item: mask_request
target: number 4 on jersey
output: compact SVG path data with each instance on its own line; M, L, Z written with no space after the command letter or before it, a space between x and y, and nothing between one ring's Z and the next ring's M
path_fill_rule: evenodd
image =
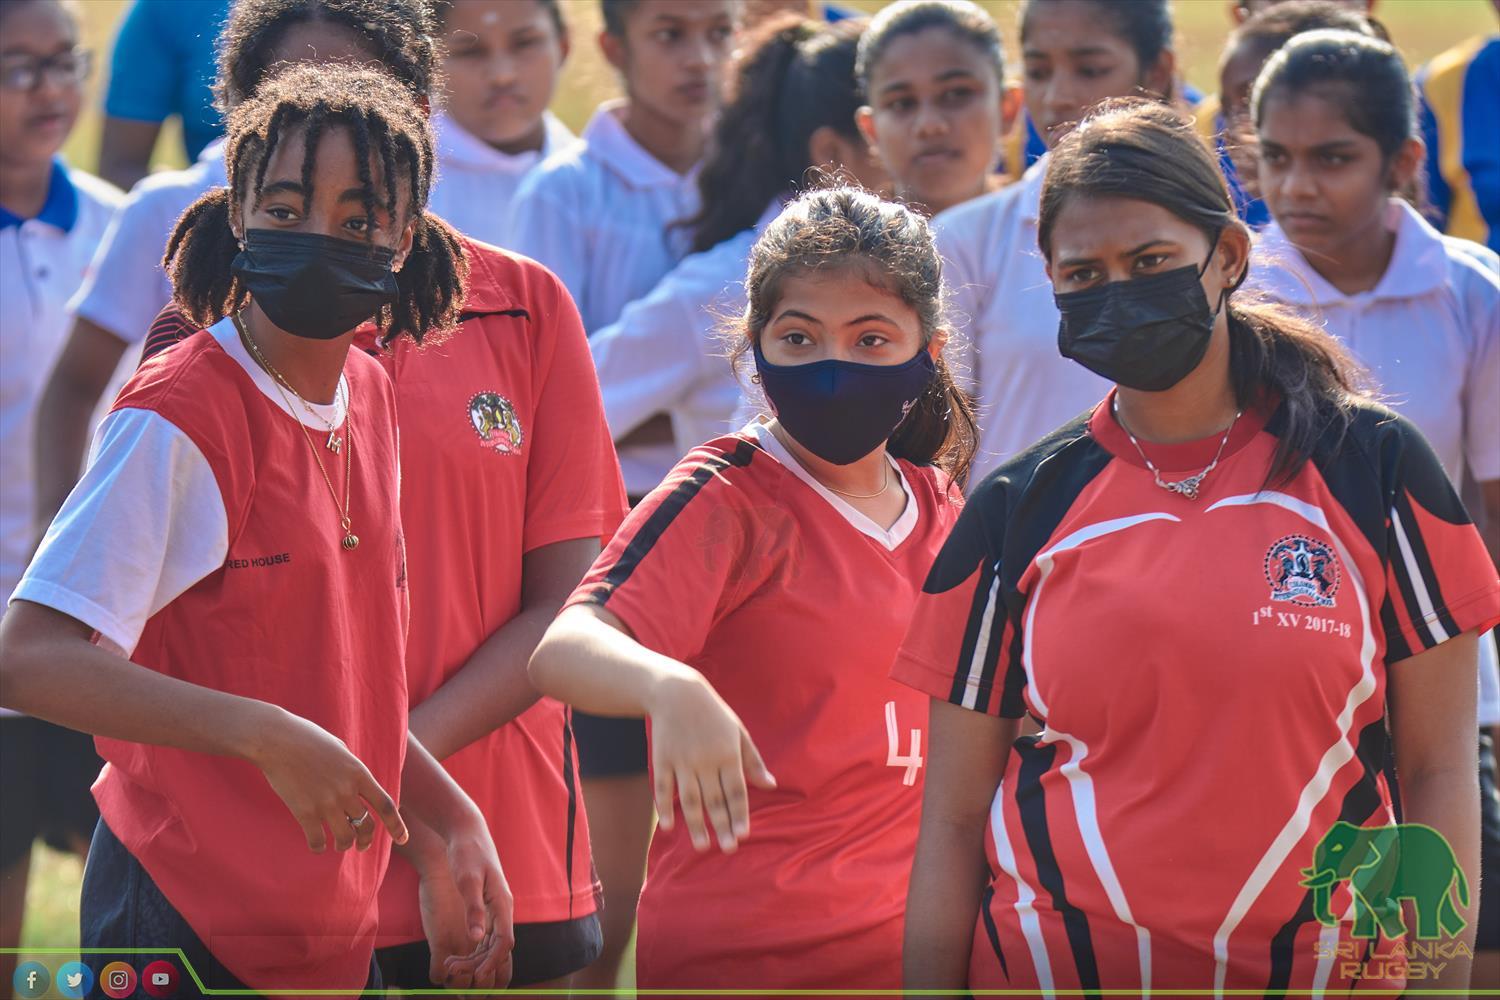
M914 785L918 770L923 764L921 753L921 730L917 728L911 729L911 749L909 754L904 756L899 753L899 740L895 701L888 701L885 706L885 715L888 740L888 751L887 766L904 767L903 784L910 786Z

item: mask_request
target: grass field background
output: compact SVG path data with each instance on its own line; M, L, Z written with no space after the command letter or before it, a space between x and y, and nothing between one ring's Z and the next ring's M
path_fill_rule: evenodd
M1489 0L1378 0L1376 12L1414 66L1470 36L1495 31L1496 17ZM72 947L78 940L77 897L82 867L76 859L38 846L33 863L33 883L23 935L23 947ZM553 108L575 130L582 127L594 105L617 92L617 84L593 42L600 25L594 0L563 0L573 37L573 52ZM97 160L102 92L108 74L107 57L110 40L129 0L78 0L84 19L84 41L98 53L100 70L90 82L88 108L65 150L72 163L93 170ZM1188 80L1205 91L1216 90L1216 67L1219 51L1229 26L1228 0L1177 0L1178 54ZM979 0L998 20L1007 32L1007 55L1015 68L1015 0ZM157 148L156 163L163 168L182 164L183 157L176 128L165 129ZM877 0L839 0L845 5L872 11L883 5Z

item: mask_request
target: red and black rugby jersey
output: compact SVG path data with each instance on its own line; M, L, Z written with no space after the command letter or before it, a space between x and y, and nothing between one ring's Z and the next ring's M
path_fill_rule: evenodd
M992 875L971 951L971 986L1050 989L1400 987L1399 981L1361 982L1339 955L1350 939L1347 884L1332 897L1345 922L1326 929L1314 919L1312 892L1300 884L1318 841L1336 821L1378 826L1392 821L1390 793L1381 774L1386 742L1384 702L1387 665L1500 619L1500 579L1428 443L1409 422L1374 404L1357 409L1347 435L1280 487L1264 483L1283 425L1281 412L1245 412L1197 501L1161 489L1113 417L1108 400L992 474L978 487L927 581L893 676L953 704L1006 717L1032 713L1046 728L1016 742L996 794L986 840ZM1221 442L1218 436L1180 445L1147 447L1166 479L1179 479L1206 466Z

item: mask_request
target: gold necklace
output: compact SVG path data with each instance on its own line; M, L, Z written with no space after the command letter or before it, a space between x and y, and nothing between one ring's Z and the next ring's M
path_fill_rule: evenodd
M870 494L855 494L840 490L826 483L821 484L831 491L846 497L858 499L872 499L883 495L890 486L890 463L888 459L882 462L884 470L883 484L880 490Z
M345 404L345 424L347 431L349 448L345 453L345 499L341 510L337 493L305 424L294 415L293 418L300 428L330 493L344 533L342 543L344 550L353 550L359 545L359 538L351 532L352 481L351 474L354 439L352 416L352 399ZM288 410L293 408L286 394L289 390L310 413L316 414L306 402L266 360L249 334L238 313L233 313L231 317L239 335L258 363L270 374ZM330 441L329 446L336 454L340 449Z
M264 356L259 350L257 345L247 337L246 342L258 362L285 390L290 391L309 415L325 425L328 431L326 447L337 455L341 450L342 442L333 423L319 413L292 387L288 381ZM347 414L348 400L344 392L344 381L341 377L336 388L334 404L336 409L342 396ZM236 315L237 328L243 332Z

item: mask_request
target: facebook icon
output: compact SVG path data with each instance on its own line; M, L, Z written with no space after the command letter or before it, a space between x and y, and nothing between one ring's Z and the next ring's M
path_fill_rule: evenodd
M13 978L14 991L17 997L29 999L44 996L50 985L50 974L46 967L36 962L25 962L17 968Z

